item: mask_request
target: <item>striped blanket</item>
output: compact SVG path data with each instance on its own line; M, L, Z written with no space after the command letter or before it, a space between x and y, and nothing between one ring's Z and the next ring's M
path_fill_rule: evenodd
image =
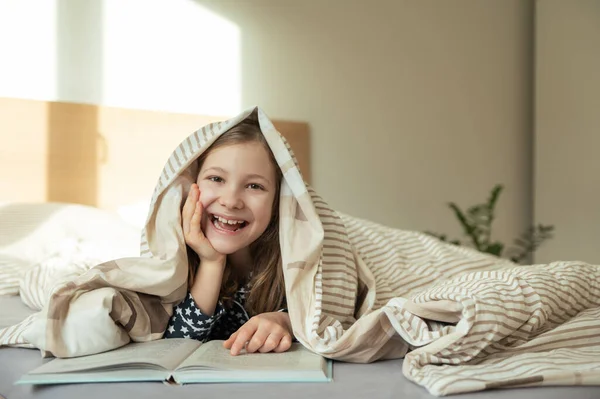
M261 109L252 109L230 120L205 126L188 137L171 155L156 185L141 242L141 256L107 261L72 279L54 286L43 309L20 324L0 332L0 344L29 344L55 356L66 357L96 353L136 341L147 341L161 338L174 307L186 294L187 262L179 209L198 171L197 158L218 136L245 118L256 117L284 175L280 201L280 239L289 313L296 338L305 346L329 358L362 363L404 357L403 374L436 395L515 386L600 384L600 267L578 262L566 262L523 267L462 247L453 246L421 233L393 229L336 212L305 183L290 148Z

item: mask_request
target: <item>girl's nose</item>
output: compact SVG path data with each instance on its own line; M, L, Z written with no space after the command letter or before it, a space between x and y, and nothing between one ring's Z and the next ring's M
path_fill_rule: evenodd
M237 189L233 188L229 188L222 191L220 197L220 204L226 208L235 209L239 209L243 208L243 201Z

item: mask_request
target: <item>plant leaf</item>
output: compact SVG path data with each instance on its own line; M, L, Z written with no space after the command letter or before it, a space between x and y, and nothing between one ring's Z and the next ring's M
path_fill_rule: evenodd
M487 251L486 252L497 256L500 257L504 248L504 244L503 244L499 242L494 242L487 247Z
M487 205L490 210L494 209L500 194L501 193L503 189L503 185L499 184L497 184L492 190L490 197L489 197Z
M471 238L475 247L479 250L481 248L477 231L476 226L471 223L462 211L456 204L452 202L448 204L450 208L454 211L455 215L461 224L466 235Z

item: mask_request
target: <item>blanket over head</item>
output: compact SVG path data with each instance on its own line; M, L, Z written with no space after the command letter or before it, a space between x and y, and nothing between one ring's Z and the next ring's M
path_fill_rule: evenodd
M467 248L451 245L424 234L390 228L336 212L304 182L291 149L261 109L255 108L227 121L207 125L186 138L170 156L157 183L141 241L141 256L104 262L76 277L55 286L42 310L19 325L0 332L0 344L29 344L59 357L79 356L112 349L133 341L161 339L174 306L183 299L187 289L188 266L180 210L198 171L197 158L222 134L246 118L256 118L284 176L281 189L279 233L288 307L295 337L308 348L329 358L355 362L404 357L403 374L436 395L512 386L555 384L600 384L600 267L576 261L523 267Z

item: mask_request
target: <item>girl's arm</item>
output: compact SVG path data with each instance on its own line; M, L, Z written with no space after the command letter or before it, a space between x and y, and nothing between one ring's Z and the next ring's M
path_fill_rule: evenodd
M190 293L194 300L196 305L204 315L211 315L214 313L218 300L223 274L225 267L225 259L222 260L201 262L198 268Z
M197 184L192 184L189 193L182 210L182 224L185 242L201 259L188 295L184 301L177 305L164 335L168 338L192 338L203 341L208 338L213 325L225 311L221 305L217 307L221 284L226 261L226 256L217 252L202 232L201 225L203 207L200 201L200 192Z
M212 315L218 300L224 270L226 262L226 256L216 251L204 234L201 227L202 216L204 212L203 206L200 200L200 192L197 184L193 184L191 187L182 211L182 224L185 242L198 256L200 261L190 292L200 310L207 315Z

